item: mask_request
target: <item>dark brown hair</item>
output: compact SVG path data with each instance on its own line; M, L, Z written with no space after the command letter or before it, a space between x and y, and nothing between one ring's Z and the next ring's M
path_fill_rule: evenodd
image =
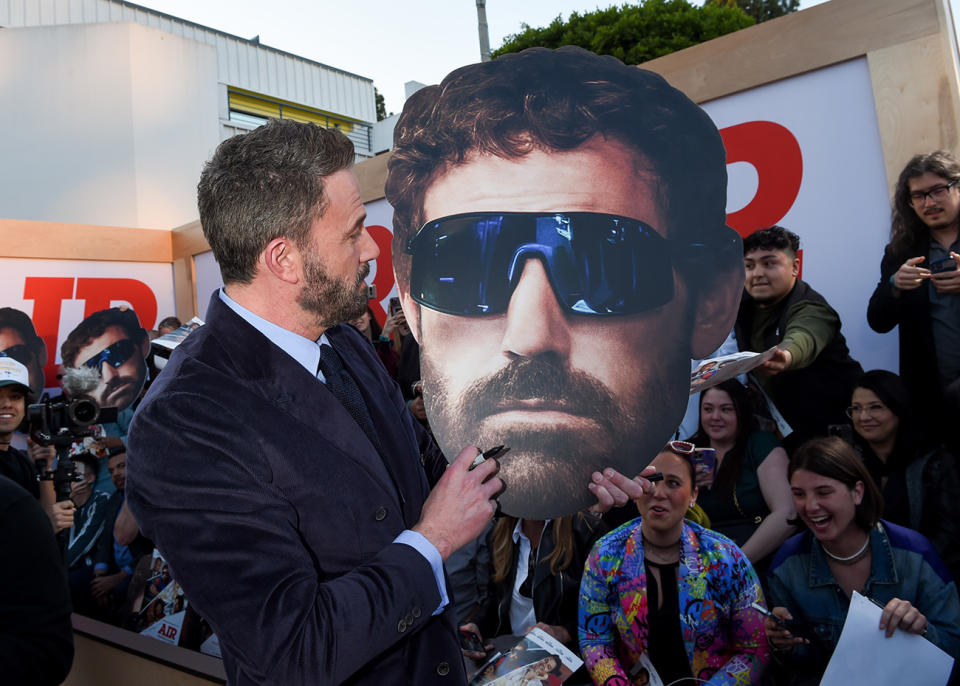
M909 181L928 172L935 174L950 182L960 181L960 162L951 154L945 151L937 151L929 153L914 155L901 172L898 179L892 205L892 218L890 238L891 249L899 253L908 249L919 241L929 237L929 229L915 211L910 201Z
M65 367L78 367L78 362L75 358L80 349L86 346L89 342L103 334L106 328L113 326L121 328L129 339L138 345L142 344L147 334L141 325L135 311L127 307L116 307L94 312L69 333L67 338L61 346L61 359Z
M744 256L751 252L759 249L780 251L795 259L798 255L800 239L796 234L778 225L774 225L754 232L745 238L743 244L743 252Z
M864 493L860 504L856 506L854 518L856 524L868 532L880 519L884 505L882 496L861 459L852 446L840 438L835 437L814 438L801 445L790 458L788 469L788 480L792 477L797 470L802 469L840 482L852 490L858 481L864 483ZM795 525L802 523L798 518L789 522Z
M204 168L198 186L198 206L203 232L213 252L225 283L248 283L253 280L257 258L270 241L282 236L288 237L301 247L307 240L311 223L325 211L323 178L350 166L354 160L353 143L338 131L311 124L284 120L273 120L249 133L234 136L221 143Z
M717 491L731 491L739 478L742 460L749 437L758 427L748 391L737 379L729 379L700 393L699 404L701 411L706 394L711 390L723 391L730 395L737 421L737 432L734 445L723 458L716 472L712 488ZM703 428L702 419L700 414L697 433L688 440L699 447L710 447L710 439Z
M555 50L533 48L455 70L438 85L423 88L408 100L394 130L394 150L388 165L386 197L394 209L394 267L400 290L408 289L411 257L405 254L406 244L424 222L423 201L428 188L444 170L465 163L473 152L507 158L520 158L534 150L570 151L597 135L623 143L648 158L661 179L660 199L666 209L670 235L694 242L715 239L725 227L726 181L725 151L718 130L705 112L654 72L628 66L612 56L600 56L572 45ZM731 258L739 264L740 255L716 255L713 264L719 273ZM710 270L700 270L696 274L706 281Z

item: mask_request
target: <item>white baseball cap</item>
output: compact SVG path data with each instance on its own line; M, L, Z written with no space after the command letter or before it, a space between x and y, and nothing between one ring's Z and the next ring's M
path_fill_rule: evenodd
M0 357L0 387L14 385L22 387L28 394L31 390L29 382L29 373L27 367L13 358L7 357Z

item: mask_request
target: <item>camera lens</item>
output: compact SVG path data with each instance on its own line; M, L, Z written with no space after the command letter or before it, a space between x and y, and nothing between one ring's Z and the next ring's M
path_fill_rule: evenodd
M71 423L77 426L88 426L96 421L99 415L99 408L96 402L89 398L76 398L70 402L68 412Z

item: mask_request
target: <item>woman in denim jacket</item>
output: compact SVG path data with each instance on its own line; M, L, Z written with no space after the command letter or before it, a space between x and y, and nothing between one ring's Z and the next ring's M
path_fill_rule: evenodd
M726 537L684 520L684 514L696 501L693 467L687 455L674 454L684 443L677 441L656 457L652 463L665 478L636 502L643 517L621 526L597 542L587 562L582 581L578 632L584 663L596 684L646 683L643 672L652 665L664 683L697 681L715 685L760 684L769 659L769 648L764 635L762 616L752 605L763 598L756 574L743 552Z
M960 650L960 601L954 581L928 540L916 532L878 519L883 508L882 496L853 448L840 438L813 439L799 448L790 460L788 471L798 517L809 529L788 540L776 554L769 573L769 595L774 614L792 623L793 632L766 620L767 637L780 659L788 664L795 683L818 683L840 636L854 589L884 606L880 628L890 637L896 629L923 635L955 658Z

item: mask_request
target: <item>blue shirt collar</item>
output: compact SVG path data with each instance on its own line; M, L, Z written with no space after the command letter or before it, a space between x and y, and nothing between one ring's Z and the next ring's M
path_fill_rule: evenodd
M330 345L325 333L317 340L311 340L268 321L250 311L235 301L226 294L225 290L221 288L218 293L221 301L272 342L289 355L300 364L312 375L318 376L322 379L322 374L318 374L318 370L320 355L319 346L325 344Z

